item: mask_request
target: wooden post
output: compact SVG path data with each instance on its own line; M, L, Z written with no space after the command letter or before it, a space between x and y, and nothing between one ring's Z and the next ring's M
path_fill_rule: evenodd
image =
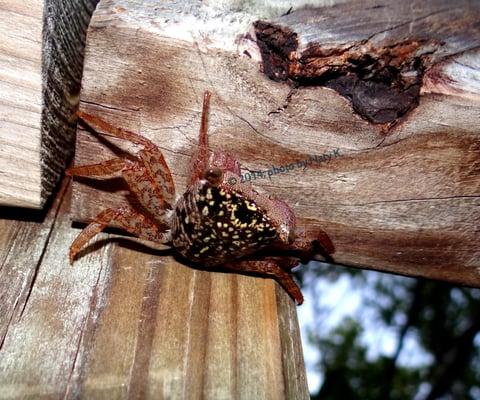
M308 394L295 307L292 302L272 281L237 275L196 271L177 263L170 257L143 249L133 248L129 241L103 233L97 246L71 266L68 260L68 247L80 230L72 229L69 215L70 193L61 191L44 223L0 219L0 375L0 398L44 398L182 398L308 399Z
M2 39L0 56L0 205L40 208L56 187L67 162L73 153L74 143L74 123L73 114L77 107L82 69L84 43L87 24L97 0L66 1L44 0L7 0L0 3L0 28Z

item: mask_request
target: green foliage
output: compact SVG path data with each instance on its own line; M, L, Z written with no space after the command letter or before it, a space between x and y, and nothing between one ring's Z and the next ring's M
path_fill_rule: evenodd
M311 398L328 400L341 399L380 399L382 395L382 383L389 360L383 356L373 361L367 361L367 348L360 340L360 336L363 330L362 326L352 318L346 318L332 333L328 338L321 339L316 343L322 351L322 360L319 366L325 373L325 381L319 393ZM391 399L402 399L413 398L420 380L420 374L418 370L405 368L398 368L389 394Z

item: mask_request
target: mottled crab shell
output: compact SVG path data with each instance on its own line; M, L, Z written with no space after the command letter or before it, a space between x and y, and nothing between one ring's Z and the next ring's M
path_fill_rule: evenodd
M172 239L173 245L178 252L191 261L210 266L218 265L227 260L235 259L253 253L278 239L279 233L274 223L263 210L258 207L256 203L237 191L213 185L208 180L200 180L189 188L177 202L172 218Z

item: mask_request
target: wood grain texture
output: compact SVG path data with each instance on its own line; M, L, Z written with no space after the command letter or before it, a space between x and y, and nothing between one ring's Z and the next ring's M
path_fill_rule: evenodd
M11 218L25 217L25 210L1 209L0 218L10 218L0 220L0 346L3 342L10 325L22 315L36 279L37 273L50 239L56 217L65 191L63 187L57 198L53 203L45 217L39 214L26 216L27 220L16 220Z
M261 56L254 40L245 35L255 18L247 16L241 32L227 33L215 23L205 24L205 20L217 21L206 6L181 11L175 16L175 3L166 3L162 10L149 7L150 2L104 1L99 4L89 31L81 109L150 138L161 148L172 170L178 193L185 189L187 165L197 138L202 94L205 89L213 91L210 131L212 148L225 148L236 155L247 171L269 171L295 162L292 172L273 174L270 179L256 179L255 185L285 200L292 206L303 225L321 227L328 233L337 250L334 256L335 263L457 282L475 286L480 286L480 251L478 247L480 218L480 139L478 129L480 114L478 49L465 50L466 35L461 41L448 42L451 55L456 42L462 54L432 65L424 72L418 105L394 124L377 124L360 117L348 100L329 88L316 86L294 87L268 79L261 71ZM126 203L125 188L117 179L100 181L77 181L74 187L73 220L88 221L104 208ZM107 159L116 151L112 143L135 153L135 148L105 137L101 139L81 131L78 135L76 165ZM357 23L356 14L337 14L327 7L324 14L337 18L353 28ZM387 24L393 2L382 8ZM428 5L436 6L437 2L425 2L420 11L428 16ZM368 31L380 33L386 27L379 24ZM342 33L332 30L325 33L334 38ZM300 167L301 161L314 160L305 168ZM407 38L401 40L415 40L414 29ZM402 24L408 24L407 16L403 15ZM328 159L336 151L339 156Z
M42 87L41 68L42 24L43 4L41 0L25 1L22 6L20 1L11 0L0 3L0 30L2 39L0 54L0 136L0 203L21 206L33 206L41 204L41 177L39 165L41 110L42 104L41 93Z
M68 212L70 197L68 192L63 201L59 201L45 221L35 226L36 232L30 231L28 241L44 245L41 257L31 260L23 255L26 240L19 234L13 243L12 232L21 230L24 223L16 221L2 221L2 254L0 295L2 299L0 361L0 398L86 398L91 399L180 398L308 399L295 305L272 280L194 270L179 264L161 252L145 249L128 239L102 234L99 243L72 266L68 263L68 247L80 230L71 228ZM18 269L35 268L35 278L22 285L18 284L18 275L29 276Z
M8 0L0 2L0 35L2 39L0 52L0 205L41 208L57 185L63 171L73 152L75 123L72 117L78 105L78 99L83 62L83 50L87 25L94 7L98 0L67 1L45 0Z

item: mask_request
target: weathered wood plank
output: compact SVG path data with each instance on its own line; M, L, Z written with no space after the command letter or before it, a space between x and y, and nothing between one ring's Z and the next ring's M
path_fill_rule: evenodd
M39 169L41 97L42 82L41 77L41 42L43 1L33 1L25 2L23 6L18 1L10 0L2 3L0 7L0 33L2 40L0 55L0 110L2 117L0 121L0 145L3 150L0 154L0 201L4 204L17 205L21 206L40 203L41 178ZM22 72L18 69L18 65L22 65Z
M54 223L48 244L40 260L33 266L37 268L35 278L31 285L29 295L21 313L11 320L0 351L0 392L4 398L26 398L39 397L52 398L61 396L66 392L77 355L79 345L94 296L96 284L105 282L105 271L102 272L102 250L84 258L73 270L65 259L65 252L69 241L73 240L76 232L70 228L70 222L66 212L69 206L69 202L63 202ZM13 258L22 257L21 248L11 248ZM32 243L42 238L30 235L29 239ZM108 253L108 245L102 249Z
M297 344L287 352L293 357L286 359L281 353L287 342L300 343L294 304L273 281L229 274L198 271L181 265L157 252L147 251L128 239L111 238L104 233L95 248L85 252L82 258L71 267L68 262L68 247L80 230L71 228L67 212L69 200L62 203L23 312L11 320L0 351L0 398L75 398L248 398L269 399L286 398L286 387L297 385L291 398L308 398L301 349ZM22 247L10 247L11 257L15 258ZM42 239L32 234L28 237L31 242ZM296 377L296 383L290 382L290 374ZM48 220L42 228L50 227Z
M37 275L39 265L41 264L44 253L48 245L57 214L65 192L64 186L46 214L35 212L27 212L21 209L6 208L0 209L0 348L10 325L20 317L28 300Z
M478 14L477 2L464 2L461 6L471 11L462 21L462 13L435 12L430 16L429 7L441 9L444 2L425 2L420 9L395 17L397 1L382 3L384 16L368 33L376 33L376 56L381 63L381 37L398 46L416 39L415 30L391 29L396 20L401 27L422 26L420 41L426 69L419 93L419 104L391 123L373 123L359 116L348 99L327 87L306 85L296 87L267 79L260 71L260 50L252 36L244 35L255 18L249 14L239 26L225 30L203 22L209 15L207 6L175 15L175 5L168 3L164 9L153 12L148 3L101 1L90 28L81 108L122 127L141 133L158 144L172 169L178 192L184 191L188 163L198 132L201 97L205 89L213 91L210 125L212 148L225 148L237 156L247 171L272 171L271 179L257 179L255 184L285 200L293 206L301 224L322 227L330 236L337 250L333 258L336 263L452 281L475 286L480 286L480 251L478 246L480 218L480 140L477 124L480 117L478 50L473 49L479 37L472 34L479 26L470 16ZM96 182L83 180L75 184L72 214L75 220L87 221L105 207L126 203L124 186L113 180ZM340 20L352 28L363 23L343 5L315 13L328 19L316 28L318 33L341 39ZM105 142L79 132L75 164L86 164L111 157L112 151ZM436 57L427 55L424 23L433 21ZM445 48L440 40L453 26L440 24L442 17L460 29L444 38ZM274 20L277 25L295 18L295 9L291 14ZM272 173L290 163L295 168L287 173ZM447 53L451 58L435 65ZM364 41L366 35L348 40ZM322 32L322 26L332 26L331 30ZM136 150L122 143L123 149ZM307 169L301 166L310 159ZM355 3L354 10L363 6Z
M81 393L90 398L101 396L129 396L136 398L192 397L219 398L283 398L285 385L283 371L287 364L280 357L279 335L292 335L291 340L298 342L299 336L295 313L292 314L291 329L280 330L276 306L268 303L274 296L274 282L232 275L191 270L166 257L162 260L116 247L113 252L114 274L108 304L105 309L95 337L82 345L81 351L88 360L88 367L83 366L75 393ZM289 367L304 380L298 379L297 398L307 394L301 349L297 347L296 362ZM250 304L253 309L242 309L241 304ZM251 296L248 301L242 292L246 290ZM265 285L272 294L265 296ZM126 299L125 290L133 294ZM129 276L120 281L120 275ZM123 315L125 309L131 311ZM114 331L119 332L112 338ZM288 306L293 311L291 302Z
M40 0L7 0L0 3L0 99L0 205L41 208L58 183L64 169L73 152L75 123L72 117L78 105L78 98L83 62L83 49L87 25L97 0L68 1Z

